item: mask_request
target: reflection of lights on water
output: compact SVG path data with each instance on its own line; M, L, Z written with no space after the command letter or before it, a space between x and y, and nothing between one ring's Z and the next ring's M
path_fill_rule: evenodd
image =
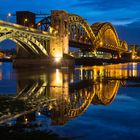
M75 94L74 97L75 101L77 98Z
M132 77L133 76L136 77L137 75L137 63L132 63L132 69L130 73Z
M40 112L37 113L40 117L41 113Z
M59 73L60 75L59 69L56 69L56 82L58 83L60 80L60 76Z
M75 68L78 69L80 72L80 77L82 81L82 77L81 77L82 75L86 77L84 78L88 77L86 78L90 78L92 76L93 80L97 80L95 79L100 78L104 76L107 77L117 77L121 78L125 77L132 76L136 77L138 74L137 67L137 63L127 63L123 64L115 64L103 66L97 66L89 67L85 67ZM91 72L89 73L86 71L91 70ZM84 74L83 75L83 70L85 70ZM86 76L91 76L89 77Z
M134 70L132 72L134 77L138 76L137 75L137 70L132 69Z
M80 97L82 97L82 92L80 92Z
M25 122L28 122L28 120L29 119L25 118Z
M137 69L137 63L132 63L132 65L133 69Z

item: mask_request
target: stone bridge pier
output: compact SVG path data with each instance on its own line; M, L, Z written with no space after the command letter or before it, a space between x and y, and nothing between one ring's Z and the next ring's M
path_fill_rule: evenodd
M68 30L68 20L67 22L68 18L68 13L62 10L63 11L58 10L54 10L53 12L52 10L51 19L51 27L59 33L57 33L57 37L58 38L50 39L50 56L52 57L56 57L60 58L63 57L63 54L68 54L69 50L69 45Z
M17 53L18 58L14 60L14 66L17 67L27 67L31 65L32 66L41 66L39 65L47 66L49 66L47 65L56 67L59 66L73 67L74 65L74 59L66 59L64 56L65 53L67 55L69 52L69 46L68 27L68 13L62 10L52 10L51 12L50 25L49 32L55 35L53 36L55 37L50 37L49 40L45 41L47 43L42 44L43 41L39 41L43 46L46 51L47 51L48 55L44 56L44 55L28 55L26 51L25 53L25 50L19 47L17 47L18 49ZM25 24L24 21L23 23Z

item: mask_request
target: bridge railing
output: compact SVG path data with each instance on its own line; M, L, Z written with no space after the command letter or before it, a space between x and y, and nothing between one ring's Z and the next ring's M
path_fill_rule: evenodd
M13 28L13 27L17 29L23 30L26 31L24 30L35 33L42 34L46 35L54 33L54 31L53 33L51 29L50 32L42 31L39 30L31 27L26 27L22 25L17 24L4 21L0 20L0 25L5 26L9 27L7 26L9 26Z

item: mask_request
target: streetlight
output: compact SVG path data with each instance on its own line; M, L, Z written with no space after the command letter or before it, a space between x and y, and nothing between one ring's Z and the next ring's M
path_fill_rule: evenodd
M12 16L12 14L10 13L8 13L8 17Z
M24 25L25 27L25 23L29 22L28 21L28 19L26 17L24 20Z
M9 12L7 15L7 21L8 23L8 18L12 16L11 12L10 14Z

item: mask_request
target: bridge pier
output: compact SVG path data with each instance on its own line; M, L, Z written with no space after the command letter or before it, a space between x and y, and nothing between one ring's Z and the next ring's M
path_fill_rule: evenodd
M57 68L66 67L73 68L75 64L75 61L72 59L61 59L61 61L57 61L55 58L16 58L18 59L14 59L13 62L13 67L18 68L30 68L28 67L32 68L39 67L37 68L42 67L48 67Z
M68 18L68 13L62 10L53 10L51 16L52 14L51 19L51 27L58 32L57 37L53 39L54 38L50 39L50 46L49 44L50 50L50 57L59 58L63 58L63 54L68 54L69 50L69 45L68 40L69 42L68 33L68 26L67 22Z
M115 53L111 53L111 58L114 59L114 58L121 59L121 53L119 52L113 52Z
M120 52L117 54L117 58L120 59L121 59L121 53Z
M49 32L52 34L54 34L54 37L50 37L49 40L50 41L45 40L39 41L47 52L48 54L48 56L42 56L38 50L37 51L39 52L35 58L31 57L34 55L29 56L31 55L26 54L26 52L22 49L20 49L17 53L18 58L14 60L13 64L15 68L16 67L20 67L37 66L43 66L60 67L73 67L74 65L74 59L66 59L64 54L68 54L69 50L69 46L68 27L68 13L62 10L54 10L52 11L51 12L50 27ZM43 42L46 41L45 43ZM47 43L47 48L46 46Z

